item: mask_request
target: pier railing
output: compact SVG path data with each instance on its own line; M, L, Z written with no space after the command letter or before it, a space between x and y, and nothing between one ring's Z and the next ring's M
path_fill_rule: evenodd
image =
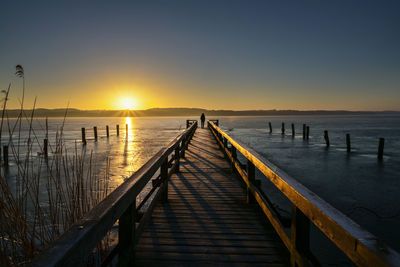
M310 250L310 223L312 223L355 263L360 266L400 266L400 255L370 233L363 229L356 223L326 202L311 191L267 160L252 149L240 142L235 140L218 127L214 122L209 121L208 125L225 154L231 163L232 169L240 175L247 187L247 202L257 203L272 225L290 253L292 266L302 266L310 264L319 265L318 261ZM292 212L289 235L283 221L259 187L259 183L255 178L256 168L292 203ZM239 151L247 161L246 165L240 162L237 155Z
M118 243L108 256L104 265L117 255L120 265L128 265L129 262L133 262L134 254L134 246L140 237L144 227L150 218L157 201L165 201L168 197L168 179L175 172L179 171L179 162L181 157L185 157L185 151L197 127L197 121L193 121L188 128L155 155L134 174L122 184L58 239L54 244L35 259L31 266L82 266L85 260L102 240L118 220ZM152 178L152 187L138 206L136 202L137 197Z

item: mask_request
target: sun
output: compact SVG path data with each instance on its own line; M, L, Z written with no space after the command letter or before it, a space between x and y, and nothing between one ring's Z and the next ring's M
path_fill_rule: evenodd
M130 99L124 99L122 103L122 108L126 110L133 110L134 108L134 104L132 100Z
M119 97L115 103L115 107L118 109L125 110L133 110L138 109L138 101L135 97L128 95L124 95Z

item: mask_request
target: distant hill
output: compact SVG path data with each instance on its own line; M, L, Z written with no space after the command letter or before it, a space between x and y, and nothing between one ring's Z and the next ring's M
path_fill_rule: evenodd
M66 113L68 117L125 117L130 116L134 117L167 116L198 116L202 113L204 113L208 116L262 116L285 115L369 115L376 115L380 114L385 115L400 115L400 111L381 111L377 112L373 111L359 111L331 110L309 110L305 111L293 110L242 110L238 111L232 110L211 110L196 108L154 108L143 110L135 110L131 111L127 110L82 110L71 108L67 110L62 108L58 109L47 109L39 108L34 110L34 117L63 117ZM6 111L8 117L17 117L20 111L19 109L10 109ZM33 110L24 110L26 116L31 116Z

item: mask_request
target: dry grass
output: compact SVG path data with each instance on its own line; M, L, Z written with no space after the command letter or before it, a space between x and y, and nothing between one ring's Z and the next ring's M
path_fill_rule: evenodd
M6 106L11 85L8 90L2 91L3 97L2 117L0 123L0 138L2 145L8 145L11 166L3 166L0 170L0 266L9 266L22 265L28 262L40 251L45 248L56 239L67 229L107 196L109 163L107 159L106 171L100 176L96 171L98 167L94 162L92 152L87 153L85 147L76 143L73 151L68 151L63 136L63 126L57 130L54 142L49 144L49 153L47 157L43 152L42 140L38 138L37 129L33 129L34 119L34 111L29 117L24 112L22 99L21 104L21 112L17 119L9 119L7 115ZM8 132L8 140L4 140L4 127ZM47 119L44 136L48 137ZM23 79L23 68L19 74ZM38 146L41 150L36 154Z

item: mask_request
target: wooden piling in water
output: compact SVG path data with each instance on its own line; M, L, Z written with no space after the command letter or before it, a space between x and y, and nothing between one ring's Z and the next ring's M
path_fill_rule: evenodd
M85 128L83 128L81 129L82 133L82 143L85 144L86 144L86 141Z
M292 134L293 139L295 136L295 127L293 123L291 124Z
M3 146L3 159L4 167L8 167L9 163L8 152L8 146Z
M128 137L128 124L126 124L126 137Z
M48 155L48 139L46 139L48 138L44 139L43 146L43 154L46 158Z
M306 139L306 124L303 124L303 139Z
M107 124L106 129L106 135L108 139L109 137L109 127Z
M351 152L351 148L350 135L348 132L346 135L346 142L347 152Z
M272 133L272 125L270 121L269 124L269 132Z
M324 137L326 144L327 147L331 146L330 145L329 137L328 132L326 129L324 132Z
M116 128L116 135L119 136L119 126L117 123Z
M97 131L97 127L95 125L93 128L94 132L94 137L96 143L98 139Z
M310 127L308 126L306 126L306 139L309 140Z
M381 160L383 159L384 143L384 138L379 138L378 153L378 159Z
M282 126L281 131L283 136L285 133L285 125L282 121Z

